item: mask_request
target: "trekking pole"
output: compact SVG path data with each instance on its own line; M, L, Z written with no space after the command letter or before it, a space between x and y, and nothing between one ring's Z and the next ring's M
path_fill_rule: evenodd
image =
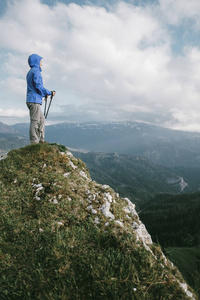
M44 114L45 118L46 119L50 108L53 97L53 93L51 96L50 102L48 107L47 112L46 112L46 108L47 98L45 95L45 111L46 113ZM54 91L53 90L53 92L54 92Z
M44 113L44 117L46 114L46 110L47 100L47 96L45 96L45 102Z

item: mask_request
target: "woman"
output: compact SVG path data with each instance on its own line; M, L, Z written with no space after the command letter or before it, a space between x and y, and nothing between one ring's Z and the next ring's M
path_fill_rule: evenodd
M55 96L55 91L51 91L43 87L43 80L41 74L42 68L41 70L42 64L42 57L36 54L29 55L28 61L30 68L31 68L27 74L26 78L27 82L27 95L26 100L27 106L29 110L30 116L30 144L44 143L44 134L45 128L44 124L45 120L44 116L40 108L42 104L42 98L51 95Z

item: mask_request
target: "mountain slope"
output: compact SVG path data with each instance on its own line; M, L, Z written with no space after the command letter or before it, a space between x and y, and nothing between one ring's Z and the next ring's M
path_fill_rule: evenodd
M158 195L146 204L146 206L140 213L140 219L144 222L154 241L158 241L162 247L170 247L166 251L175 265L179 267L184 277L200 296L200 217L200 193L197 192L192 194L177 195L169 194L162 194Z
M9 151L9 150L19 148L27 145L28 143L28 141L27 140L17 136L9 135L4 135L0 134L0 154L3 154Z
M144 157L137 156L108 153L90 152L86 153L72 150L75 156L83 160L86 164L90 172L92 178L100 183L107 183L124 197L126 196L139 207L147 202L147 201L158 193L170 193L193 192L199 189L200 185L200 169L191 169L185 168L173 169L160 166L153 163Z
M161 194L150 200L143 210L140 214L141 219L144 221L148 229L151 234L154 241L158 240L161 245L165 247L171 246L182 247L199 246L195 243L198 235L200 239L200 193L197 192L192 194L177 195L169 194Z
M17 130L15 127L4 124L1 121L0 124L0 154L2 154L8 152L9 150L17 148L22 147L28 144L28 140L24 137L24 134Z
M19 130L18 132L16 128L15 130L15 127L7 125L1 122L0 123L0 134L19 134Z
M199 153L200 145L200 133L187 132L169 129L144 123L127 121L127 122L93 123L69 123L64 123L46 126L46 139L50 142L56 142L78 150L96 151L100 152L115 153L133 155L139 155L147 158L153 162L168 167L175 167L179 166L190 167L200 167L200 157ZM28 124L18 124L12 127L19 131L28 139Z
M1 213L0 222L0 299L9 299L182 299L195 299L178 272L164 256L160 248L152 243L150 236L141 222L135 210L135 206L127 199L122 199L108 186L103 186L91 180L88 171L82 161L75 159L71 153L64 147L53 145L44 145L38 144L9 152L7 156L1 158L0 165L0 187L1 191L0 204Z
M194 133L168 129L143 123L135 122L113 122L109 123L98 123L94 124L88 123L67 123L52 125L46 127L46 136L47 140L52 142L55 141L57 142L79 150L84 149L89 151L108 152L108 153L115 152L122 154L140 155L145 157L157 164L169 167L181 166L192 167L200 167L200 157L199 153L200 145L200 133Z

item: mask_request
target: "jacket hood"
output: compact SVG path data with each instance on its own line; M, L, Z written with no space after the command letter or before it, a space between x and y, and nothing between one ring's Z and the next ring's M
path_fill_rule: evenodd
M28 59L28 63L30 67L35 67L33 66L38 67L40 66L40 62L42 58L42 57L36 54L31 54L33 55L30 55Z

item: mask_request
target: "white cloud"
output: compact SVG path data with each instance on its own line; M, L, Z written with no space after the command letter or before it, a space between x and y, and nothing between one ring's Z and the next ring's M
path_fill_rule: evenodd
M1 94L4 100L4 101L8 101L6 104L9 105L9 101L11 101L12 103L15 102L17 106L18 104L18 100L16 99L20 98L23 99L24 104L26 93L26 84L25 80L14 77L9 77L4 80L0 81L0 86Z
M0 35L2 39L1 47L6 49L19 51L21 53L31 53L33 49L40 51L44 50L47 51L49 50L49 42L51 39L51 33L54 29L53 23L49 28L50 23L49 21L52 16L52 10L47 6L41 4L39 0L15 0L9 2L8 8L5 14L0 21Z
M189 4L187 0L160 0L160 6L134 6L121 1L108 9L96 6L71 4L67 5L58 2L51 8L37 0L16 0L11 2L6 12L0 20L0 37L1 41L0 56L1 65L0 88L0 95L1 107L6 111L11 107L24 111L26 86L25 77L28 70L27 59L29 54L37 53L44 57L42 73L45 87L49 89L55 89L57 93L51 108L51 118L56 121L65 120L101 120L140 119L145 121L158 122L172 127L190 129L191 120L198 125L198 113L194 113L200 110L199 92L200 64L200 53L199 48L185 47L182 56L173 56L171 50L172 38L168 29L167 23L175 25L186 19L191 19L197 28L199 20L200 5L198 0L191 0Z
M1 108L0 109L0 117L13 117L20 118L27 117L27 110L23 110L14 108L7 109L5 110Z
M189 0L191 1L185 0L159 0L161 10L163 14L167 19L168 23L175 25L179 25L182 22L189 19L195 21L195 23L200 25L199 21L200 9L200 4L199 0Z

